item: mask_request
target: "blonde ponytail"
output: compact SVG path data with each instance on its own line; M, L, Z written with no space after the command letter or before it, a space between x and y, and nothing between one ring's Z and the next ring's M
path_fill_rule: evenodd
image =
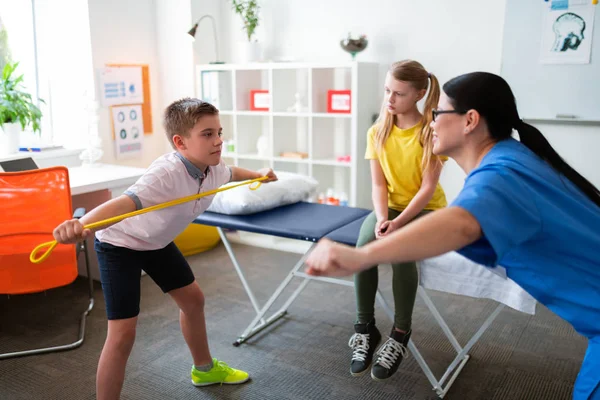
M433 142L432 140L433 130L430 125L432 121L432 110L437 106L440 96L440 88L438 78L433 74L429 72L428 76L431 83L429 89L429 93L425 102L424 110L421 121L422 127L419 138L424 151L421 166L422 170L425 171L430 166L433 153Z

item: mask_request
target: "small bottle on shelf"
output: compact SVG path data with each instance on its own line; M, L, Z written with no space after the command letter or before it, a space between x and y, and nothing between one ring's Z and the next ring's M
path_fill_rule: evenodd
M324 204L326 203L326 199L324 194L322 193L320 193L317 198L317 203L320 204Z
M339 199L337 198L333 189L328 189L327 194L326 200L326 204L333 205L339 205Z
M342 192L339 197L339 205L342 206L348 206L348 200L347 196L345 192Z

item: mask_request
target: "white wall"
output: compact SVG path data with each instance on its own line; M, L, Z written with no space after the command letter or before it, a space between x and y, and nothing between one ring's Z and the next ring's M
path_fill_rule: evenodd
M202 20L197 29L196 35L196 39L193 44L194 64L205 64L216 61L223 61L229 56L229 51L225 50L229 48L229 37L225 28L225 19L223 16L229 16L228 11L224 6L228 5L230 1L218 0L192 0L191 3L192 20L188 26L183 26L179 29L186 32L202 17L206 15L210 15L214 18L216 27L220 60L216 60L215 43L212 22L209 18ZM226 59L231 62L230 58Z
M191 11L190 0L156 0L156 42L161 88L161 97L159 101L161 112L172 102L183 97L191 97L195 95L194 80L194 72L193 46L191 38L187 33L191 20ZM172 150L169 145L168 149Z
M99 131L102 139L104 154L102 162L145 167L149 165L154 159L165 152L166 139L161 124L162 103L158 55L157 51L156 16L155 0L89 0L90 29L91 33L93 63L97 79L97 69L101 68L110 63L133 64L148 64L149 68L152 109L153 133L144 137L144 148L143 155L139 158L120 160L115 159L114 141L112 137L112 130L110 123L109 108L101 107L99 111Z
M341 49L339 41L351 31L354 35L366 34L369 41L367 49L356 57L360 61L373 61L383 64L380 79L382 83L387 65L395 61L408 58L418 60L442 82L462 73L478 70L500 73L503 29L504 0L493 1L467 0L456 1L440 0L417 1L411 0L373 0L367 3L360 0L285 0L263 0L261 14L263 18L259 38L262 42L265 59L291 58L300 61L326 61L349 60L350 56ZM240 59L239 42L243 40L240 17L223 8L223 29L228 29L229 43L227 61L236 61ZM449 199L453 198L463 185L464 173L450 160L442 176L442 182Z
M378 61L385 66L396 60L409 58L418 60L439 78L442 83L457 75L477 70L500 73L505 9L506 1L456 0L430 0L426 1L404 0L374 0L367 2L360 0L261 0L262 25L258 36L262 43L265 59L292 58L298 61L322 61L347 60L351 57L340 48L339 41L350 31L354 34L366 34L369 41L368 48L357 56L358 61ZM575 125L535 123L559 153L594 184L600 188L600 167L595 154L600 145L600 127ZM232 12L227 0L220 10L223 19L220 24L229 45L223 45L225 59L231 63L241 60L239 44L243 39L240 18ZM442 175L442 182L449 200L453 199L463 186L464 174L453 161L449 161ZM218 0L203 0L202 4L214 5ZM383 83L384 66L380 79Z
M261 20L258 35L266 59L291 58L300 61L329 61L350 59L339 47L339 41L349 31L366 34L370 42L368 48L357 56L359 60L381 62L384 66L396 60L407 58L419 60L443 82L459 74L476 70L500 73L505 0L486 2L475 0L452 1L436 0L421 2L410 0L374 0L367 5L359 0L331 0L327 2L315 0L261 0ZM188 46L184 34L201 15L209 14L216 18L221 59L231 63L243 59L240 44L244 42L240 17L233 13L229 0L89 0L90 25L94 68L102 67L107 63L147 63L150 67L152 105L154 133L145 137L143 158L122 161L114 159L114 147L107 109L100 109L100 128L105 152L103 161L146 167L152 160L170 149L161 126L162 111L169 102L179 97L194 94L193 64L214 61L214 40L210 21L204 20L198 28L197 40ZM563 157L596 185L600 187L600 169L595 159L595 149L600 148L600 128L596 126L536 123ZM449 198L453 198L463 185L464 173L450 160L442 176L442 182Z

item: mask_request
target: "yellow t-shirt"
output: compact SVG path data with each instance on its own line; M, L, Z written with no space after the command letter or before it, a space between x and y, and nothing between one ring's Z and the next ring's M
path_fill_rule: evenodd
M400 211L405 209L421 187L423 177L421 165L423 150L419 140L421 125L420 123L408 129L399 129L395 124L381 151L377 151L376 138L376 130L374 126L369 129L368 134L365 158L371 160L378 159L387 182L388 194L388 207ZM445 194L439 182L432 198L424 209L429 210L435 210L448 206ZM448 157L440 157L444 162Z

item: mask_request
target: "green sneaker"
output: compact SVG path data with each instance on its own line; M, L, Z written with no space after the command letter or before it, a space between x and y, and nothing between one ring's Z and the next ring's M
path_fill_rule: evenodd
M220 384L241 384L249 380L249 373L229 367L225 362L213 358L213 366L211 370L207 372L198 371L193 365L191 372L191 377L192 383L196 386L205 386L219 383Z

